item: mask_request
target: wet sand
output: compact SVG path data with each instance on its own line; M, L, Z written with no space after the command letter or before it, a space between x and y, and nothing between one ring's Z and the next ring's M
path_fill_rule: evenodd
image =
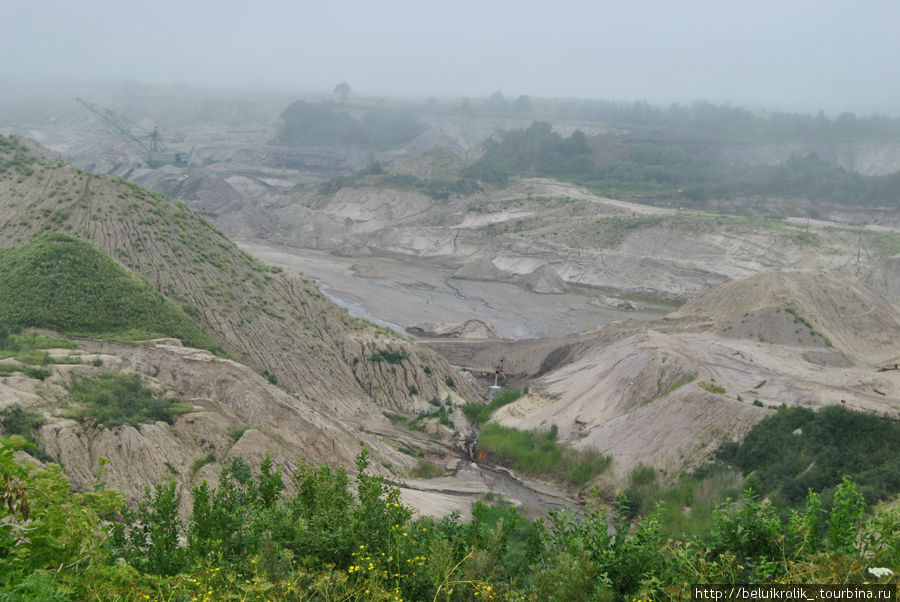
M239 247L261 261L300 272L317 280L322 291L356 317L361 317L398 330L423 322L461 322L474 318L492 324L503 338L518 339L553 337L571 334L623 319L658 319L660 314L646 311L622 311L590 303L600 295L600 291L576 290L562 294L539 294L512 283L463 280L452 278L453 269L423 259L382 257L341 257L322 251L272 246L249 241L237 241ZM377 277L360 277L350 268L360 262L371 268Z

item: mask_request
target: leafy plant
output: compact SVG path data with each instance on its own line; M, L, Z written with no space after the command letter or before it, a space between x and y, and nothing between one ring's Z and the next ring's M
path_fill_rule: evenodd
M358 456L355 492L345 470L299 465L289 494L268 455L255 472L240 459L223 468L217 487L204 483L192 490L193 510L186 520L179 518L176 487L171 483L149 488L133 511L126 508L120 493L101 489L85 493L72 492L59 466L38 470L18 463L9 439L0 442L0 588L6 597L33 599L204 599L386 599L430 600L483 599L688 599L696 583L860 583L873 580L868 567L895 567L900 559L900 509L867 512L850 479L841 481L831 509L809 494L805 508L785 519L752 492L716 508L711 525L695 535L666 536L661 528L663 505L643 517L629 518L622 497L611 502L593 495L582 512L554 511L543 521L530 521L506 504L475 502L470 522L452 515L440 520L415 516L399 500L399 491L369 471L366 451ZM633 474L636 487L654 483L648 469ZM897 576L880 578L896 583Z

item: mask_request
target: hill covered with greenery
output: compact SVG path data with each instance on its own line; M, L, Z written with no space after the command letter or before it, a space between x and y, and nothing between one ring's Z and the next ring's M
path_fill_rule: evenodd
M136 339L160 337L176 337L189 346L220 350L218 344L178 306L137 279L109 257L87 243L67 234L45 234L20 247L0 249L0 272L5 276L0 282L0 321L12 327L42 327L73 335Z

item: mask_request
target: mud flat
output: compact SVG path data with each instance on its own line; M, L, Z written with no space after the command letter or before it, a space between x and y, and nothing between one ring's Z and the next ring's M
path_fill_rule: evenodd
M641 306L636 310L623 310L596 304L600 291L574 289L561 295L536 293L514 283L465 280L452 277L457 269L419 259L366 256L365 263L370 273L377 273L381 278L359 276L359 258L338 256L322 251L274 246L244 240L236 243L244 250L261 261L300 272L319 281L323 291L357 317L369 319L386 326L403 328L425 322L462 322L475 318L492 325L505 338L520 339L564 336L623 319L659 319L659 308Z

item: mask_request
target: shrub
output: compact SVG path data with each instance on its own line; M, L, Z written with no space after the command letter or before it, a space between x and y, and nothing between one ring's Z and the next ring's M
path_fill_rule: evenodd
M408 352L403 348L397 350L385 349L380 349L369 356L369 360L375 362L384 361L391 364L400 364L409 357Z
M595 450L576 450L564 447L555 441L558 428L553 424L548 432L524 431L490 423L483 427L479 435L478 447L479 453L484 452L490 457L502 464L510 465L521 472L547 476L555 480L583 485L606 470L611 462L611 458L603 455Z
M237 442L241 438L244 433L249 427L244 425L236 425L229 428L227 433L229 438L232 442Z
M479 425L486 423L490 418L494 411L517 400L523 393L523 391L515 390L507 390L499 393L486 405L470 402L463 405L462 410L469 418Z
M410 473L412 477L425 479L439 477L443 475L443 472L433 463L424 459L420 459L415 467Z
M725 388L719 385L714 382L702 382L697 384L699 387L709 392L717 394L725 394Z
M841 484L843 475L850 475L870 502L886 499L900 490L900 460L894 450L900 448L900 424L837 406L828 406L816 412L804 407L781 408L755 425L740 443L724 443L717 452L719 459L748 474L752 473L761 494L773 496L777 503L791 507L802 504L809 489L827 493L826 499L830 498L833 490Z
M83 406L72 412L72 416L81 420L91 420L95 425L110 428L124 424L135 426L139 424L160 421L172 424L176 415L191 412L194 406L178 403L158 397L149 389L143 386L139 375L108 372L90 377L74 377L71 386L72 400Z
M37 436L40 429L46 421L42 415L36 412L26 412L20 405L16 404L0 410L0 426L6 436L15 435L20 436L31 445L25 448L26 452L43 461L52 460L43 450L39 444Z
M16 372L20 372L28 377L40 380L44 380L52 374L52 370L25 365L26 366L20 366L8 364L0 364L0 376L8 376Z
M832 510L810 495L805 510L784 521L771 504L760 502L754 493L716 508L712 525L695 536L666 537L661 527L662 507L644 517L628 519L622 498L610 502L593 496L582 512L552 511L546 519L532 522L504 504L473 503L471 520L417 518L400 502L399 491L368 471L367 452L359 454L357 486L352 492L345 470L299 465L289 496L268 455L255 472L240 459L223 468L216 488L204 483L193 489L193 513L182 522L174 482L149 488L134 510L127 509L120 494L110 490L75 493L58 466L32 470L17 462L9 440L0 440L0 525L0 576L4 599L203 599L240 599L443 600L496 599L686 600L696 583L860 583L873 580L868 567L895 567L900 559L900 511L896 509L867 514L851 480L842 481Z

